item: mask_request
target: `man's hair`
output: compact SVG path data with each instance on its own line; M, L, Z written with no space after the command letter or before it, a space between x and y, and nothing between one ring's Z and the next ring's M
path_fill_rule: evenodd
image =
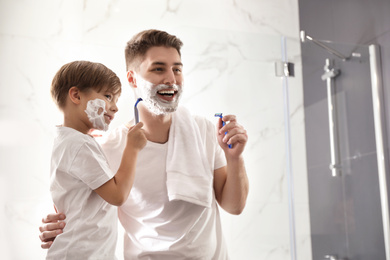
M94 90L98 92L104 90L112 92L114 94L119 94L121 91L121 84L120 80L115 73L104 65L100 63L85 61L73 61L62 66L53 78L51 88L51 95L54 101L61 110L65 107L68 93L70 88L77 87L82 92L86 92L90 90Z
M180 50L183 44L181 40L175 36L171 35L164 31L155 30L154 28L149 30L142 31L137 34L129 41L127 43L125 50L126 67L127 71L131 69L136 69L142 61L147 51L152 47L158 47L162 46L175 48L180 56L181 56Z

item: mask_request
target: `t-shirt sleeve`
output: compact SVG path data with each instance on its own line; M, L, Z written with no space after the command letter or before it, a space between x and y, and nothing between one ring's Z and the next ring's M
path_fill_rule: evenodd
M105 157L103 153L97 144L88 143L84 143L76 153L73 161L68 172L76 178L79 179L87 185L94 190L102 185L112 178L114 174L111 170Z
M224 166L226 166L227 162L226 163L226 158L222 149L219 145L217 141L216 143L217 147L216 148L215 156L214 169L218 169Z
M216 135L216 127L212 122L205 118L200 116L193 116L198 125L200 133L204 142L205 147L208 161L211 167L215 170L227 165L226 164L226 158L224 153L221 147L219 146Z
M215 155L214 166L214 170L215 170L227 165L225 164L227 164L225 155L222 149L218 143L218 141L216 137L216 131L215 126L212 125L214 130L214 134L213 141L215 149Z

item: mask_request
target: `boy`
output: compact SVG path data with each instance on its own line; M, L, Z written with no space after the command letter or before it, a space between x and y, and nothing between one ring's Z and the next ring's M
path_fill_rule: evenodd
M123 152L121 163L116 174L111 171L106 158L97 142L88 133L93 129L106 130L118 110L116 103L121 92L121 86L120 81L116 74L102 64L85 61L74 61L61 67L53 79L51 89L51 95L64 116L63 125L57 126L51 162L51 182L50 189L55 206L58 211L66 213L67 223L62 233L57 237L48 251L47 259L115 259L115 253L117 234L117 208L111 205L120 206L125 202L129 194L133 184L138 153L146 144L146 138L142 129L143 123L137 124L127 132L126 147Z

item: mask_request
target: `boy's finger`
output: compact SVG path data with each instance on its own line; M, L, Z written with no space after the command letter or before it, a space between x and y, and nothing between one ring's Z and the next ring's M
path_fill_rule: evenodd
M141 122L137 123L137 124L130 127L129 126L129 131L132 131L142 128L144 124Z
M144 124L141 122L137 123L134 127L134 129L138 129L142 128Z
M143 122L139 122L139 124L138 122L136 126L139 128L142 128L144 126Z

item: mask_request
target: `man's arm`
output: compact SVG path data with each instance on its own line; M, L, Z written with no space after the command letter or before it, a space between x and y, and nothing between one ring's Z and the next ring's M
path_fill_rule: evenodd
M227 166L214 170L214 188L216 199L221 207L228 212L232 214L240 214L243 210L245 206L249 188L249 184L242 155L243 152L248 139L246 131L242 126L237 123L235 116L231 115L223 116L223 120L228 123L224 126L222 126L222 121L220 118L217 127L217 139L225 154L227 162ZM233 145L231 149L228 146L229 144ZM224 132L228 132L226 136Z
M64 214L60 213L54 213L46 216L46 217L42 219L42 223L43 223L39 228L40 232L41 232L39 236L41 240L41 247L44 249L49 249L52 244L56 236L62 233L66 224L63 220L67 217Z

